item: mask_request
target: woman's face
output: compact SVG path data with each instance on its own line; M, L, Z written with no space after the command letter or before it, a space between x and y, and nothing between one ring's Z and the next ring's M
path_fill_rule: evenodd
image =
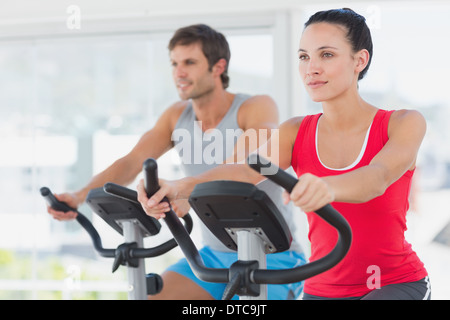
M361 51L357 53L353 52L350 42L346 38L346 31L344 27L336 24L322 22L309 25L304 31L300 40L299 55L299 71L307 91L313 101L318 102L330 101L341 96L351 89L357 90L358 73L364 70L360 68L361 61Z

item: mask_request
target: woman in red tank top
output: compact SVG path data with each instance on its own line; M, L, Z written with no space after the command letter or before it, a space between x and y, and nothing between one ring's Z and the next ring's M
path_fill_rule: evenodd
M281 125L280 132L280 166L285 169L291 165L299 177L299 182L289 196L290 200L308 214L309 238L311 242L312 261L320 258L332 249L338 236L331 228L312 212L330 202L348 220L353 232L353 243L347 255L336 267L305 281L305 299L336 298L391 299L430 299L430 292L426 269L404 237L409 193L418 151L426 131L426 122L420 112L409 110L387 111L379 109L363 100L358 91L358 81L363 78L371 62L372 46L370 32L363 17L348 9L319 12L312 16L305 25L299 48L299 71L307 91L313 100L322 104L323 114L294 118Z
M372 60L372 43L370 31L363 17L350 9L339 9L317 12L307 21L299 45L299 71L307 91L313 101L322 103L323 112L315 115L293 118L283 123L277 131L273 132L266 147L259 148L258 152L263 155L283 169L293 167L300 180L286 198L307 213L309 224L309 238L311 242L311 261L319 259L332 249L337 239L336 232L312 212L330 203L348 220L353 232L353 241L347 256L335 267L305 281L304 299L430 299L430 289L426 269L404 237L409 193L418 151L426 131L426 121L419 112L412 110L385 111L378 108L363 100L358 91L358 82L366 73ZM188 197L195 184L216 179L230 179L257 183L262 177L244 165L223 165L196 177L185 178L177 182L161 181L161 190L151 198L156 204L166 195L171 199ZM166 209L157 205L151 207L144 196L143 205L147 212L156 216ZM272 148L278 143L278 152L276 156L264 149ZM145 194L141 183L139 194Z

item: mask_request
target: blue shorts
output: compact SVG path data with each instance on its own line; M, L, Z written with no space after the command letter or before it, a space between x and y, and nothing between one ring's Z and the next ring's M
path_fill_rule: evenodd
M186 259L183 258L166 270L178 273L192 280L209 293L214 298L218 300L222 299L222 295L227 284L221 283L214 283L202 281L195 276L190 267ZM286 251L281 253L267 254L267 269L284 269L296 267L305 264L306 260L304 254L292 251ZM213 250L209 247L205 245L199 252L206 267L215 268L227 268L237 260L237 252L224 252ZM280 300L297 299L303 290L303 282L289 284L271 285L267 286L269 300ZM236 295L232 299L239 299Z

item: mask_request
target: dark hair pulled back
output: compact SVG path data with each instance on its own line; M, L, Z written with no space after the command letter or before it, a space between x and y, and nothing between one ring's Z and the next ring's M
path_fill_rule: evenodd
M367 65L360 73L358 79L359 80L363 79L369 68L372 59L373 49L373 45L370 30L366 23L366 20L363 16L348 8L343 8L341 9L333 9L324 11L320 11L311 16L305 24L305 28L312 24L316 23L325 22L342 26L346 28L347 32L346 38L350 43L354 52L357 52L365 48L369 53L369 60Z

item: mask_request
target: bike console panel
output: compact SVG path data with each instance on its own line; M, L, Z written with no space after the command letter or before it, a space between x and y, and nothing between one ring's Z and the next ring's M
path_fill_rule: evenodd
M278 209L266 193L252 184L234 181L212 181L196 185L189 199L191 206L196 212L198 216L218 239L227 247L233 250L237 250L237 242L236 231L245 229L254 232L261 238L264 243L264 249L265 253L270 253L281 252L289 249L292 240L292 236L287 224Z

